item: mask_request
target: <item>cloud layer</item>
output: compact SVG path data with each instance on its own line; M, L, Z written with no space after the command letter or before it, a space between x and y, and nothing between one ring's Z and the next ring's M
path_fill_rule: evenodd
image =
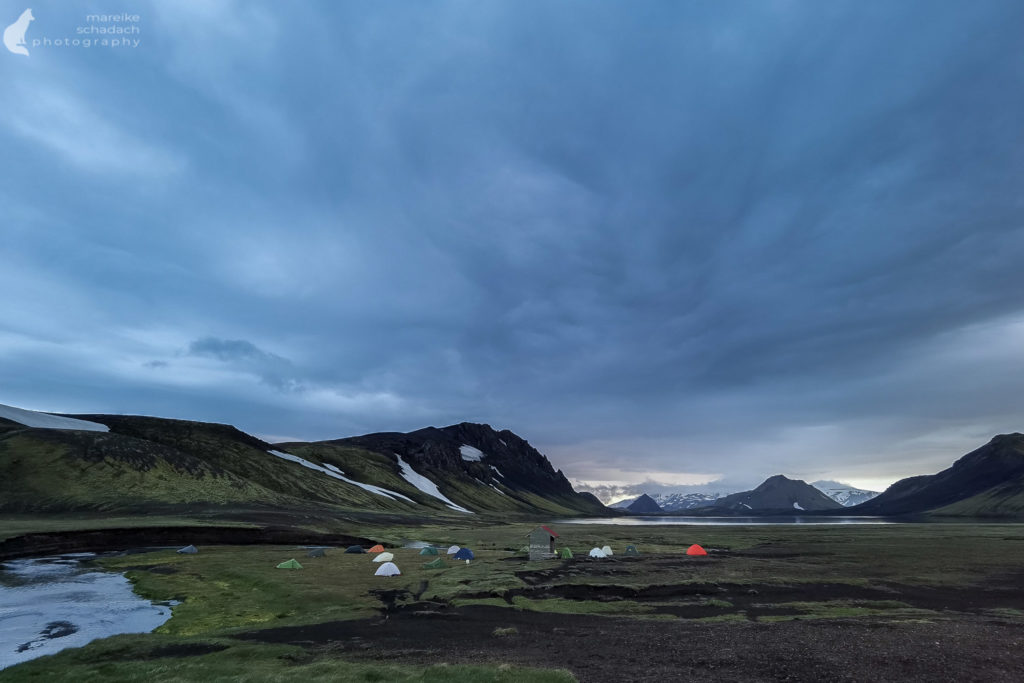
M1021 429L1024 323L1023 87L1020 3L813 3L777 1L721 4L560 2L396 4L183 2L142 6L142 45L131 52L34 49L30 58L0 55L12 96L0 116L3 181L0 188L0 402L40 409L145 413L228 422L270 438L321 438L471 420L510 428L529 438L577 480L601 483L752 481L780 472L808 479L839 478L874 488L906 475L936 470L994 433ZM58 33L80 22L88 6L71 2L38 11L29 36ZM0 1L11 21L24 8Z

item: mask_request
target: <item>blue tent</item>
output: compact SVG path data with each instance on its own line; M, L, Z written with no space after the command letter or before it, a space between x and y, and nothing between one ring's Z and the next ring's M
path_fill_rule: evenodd
M466 548L462 548L455 554L453 559L458 560L470 560L475 558L474 553L470 549Z

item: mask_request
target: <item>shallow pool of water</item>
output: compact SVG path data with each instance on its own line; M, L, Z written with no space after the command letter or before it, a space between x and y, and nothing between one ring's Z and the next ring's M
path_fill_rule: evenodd
M87 553L33 559L13 560L0 564L0 669L71 647L82 646L93 640L119 634L150 632L171 617L170 604L155 604L135 594L128 579L121 574L100 571L86 563L95 555Z

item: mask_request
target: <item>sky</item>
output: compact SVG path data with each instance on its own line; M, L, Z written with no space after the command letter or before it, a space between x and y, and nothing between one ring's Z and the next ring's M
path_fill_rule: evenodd
M1024 430L1024 51L1022 2L608 1L256 2L199 0L122 4L138 21L89 20L94 3L33 3L24 56L0 49L0 403L56 412L144 414L230 423L269 440L320 439L472 421L514 430L539 448L580 487L619 494L684 486L743 488L773 474L836 479L879 490L900 477L938 471L996 434ZM0 25L19 19L27 5L0 0ZM126 45L81 44L89 39L122 39Z

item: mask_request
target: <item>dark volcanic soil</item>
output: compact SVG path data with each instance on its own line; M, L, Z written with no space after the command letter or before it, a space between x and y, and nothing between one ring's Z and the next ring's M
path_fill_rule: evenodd
M549 668L569 668L583 682L662 681L945 681L1018 682L1024 680L1024 626L975 617L933 623L840 621L798 621L778 623L738 623L704 624L685 620L651 620L533 612L486 606L454 608L414 605L391 612L383 619L339 622L256 631L238 636L248 640L289 643L353 659L418 663L494 661ZM495 628L516 628L514 636L494 636Z

